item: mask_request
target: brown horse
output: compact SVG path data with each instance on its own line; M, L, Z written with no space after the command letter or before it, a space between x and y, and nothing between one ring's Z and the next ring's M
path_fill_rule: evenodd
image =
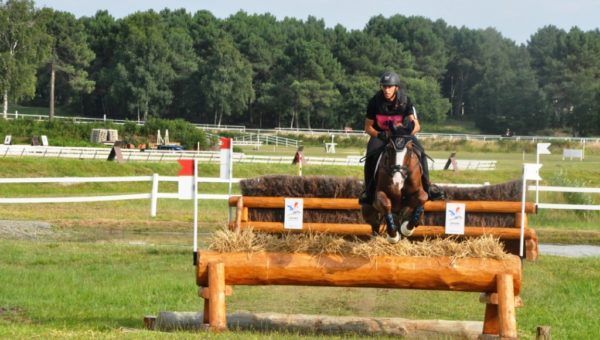
M412 140L412 135L402 135L398 136L392 135L380 156L375 173L376 188L375 197L372 205L364 204L361 207L363 218L372 227L373 235L378 235L383 219L385 222L388 242L397 243L400 238L398 231L407 237L412 235L413 229L422 223L423 207L429 196L423 189L422 182L422 170L419 157L423 150L418 150Z

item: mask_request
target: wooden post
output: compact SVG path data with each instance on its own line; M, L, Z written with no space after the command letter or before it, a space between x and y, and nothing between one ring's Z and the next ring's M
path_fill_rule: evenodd
M516 318L515 309L515 298L513 286L513 277L509 274L498 274L497 279L498 307L499 333L500 337L508 339L517 338Z
M227 326L226 319L225 292L225 271L223 262L210 262L208 265L208 277L209 285L208 283L209 295L209 325L211 330L216 331L221 331L226 330Z
M484 319L483 328L482 334L487 335L497 335L501 332L499 331L498 310L498 305L491 303L486 303Z
M209 321L210 302L209 298L205 298L204 300L203 319L203 324L209 324L210 320ZM202 287L201 289L203 289Z
M241 223L243 211L243 197L240 197L240 198L237 203L236 211L235 224L235 231L239 231Z
M515 212L515 228L520 228L521 226L522 213L521 212L517 212L516 214ZM526 213L523 219L525 228L528 228L528 217Z
M536 340L551 340L551 334L550 330L551 330L550 326L538 326L536 329Z

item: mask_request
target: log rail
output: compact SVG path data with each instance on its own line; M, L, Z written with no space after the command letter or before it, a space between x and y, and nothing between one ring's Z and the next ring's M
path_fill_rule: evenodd
M521 287L521 262L518 256L510 255L505 259L469 258L454 259L446 257L411 257L377 256L368 258L338 255L320 255L258 252L259 253L221 253L206 251L200 252L196 272L196 282L200 289L200 296L205 299L204 321L211 329L222 330L226 328L225 296L231 294L231 285L283 285L361 287L479 292L481 301L486 304L482 334L498 335L503 338L517 338L515 307L521 306L519 295Z

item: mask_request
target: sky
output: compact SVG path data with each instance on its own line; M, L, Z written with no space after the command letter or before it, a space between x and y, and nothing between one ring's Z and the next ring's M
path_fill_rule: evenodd
M280 20L289 17L305 20L310 15L323 20L328 28L340 24L348 29L363 29L371 17L381 15L387 18L396 14L407 16L422 16L433 20L442 19L449 25L474 29L493 27L505 37L513 40L518 44L526 44L532 34L544 26L553 25L567 31L576 26L585 31L594 30L600 26L600 1L596 0L416 0L295 0L161 0L106 0L100 1L78 0L35 0L36 7L47 7L72 13L77 17L92 16L99 10L106 10L116 18L121 18L133 13L150 9L157 11L167 8L174 10L184 8L191 13L201 10L207 10L222 20L241 10L251 14L259 14L270 13Z

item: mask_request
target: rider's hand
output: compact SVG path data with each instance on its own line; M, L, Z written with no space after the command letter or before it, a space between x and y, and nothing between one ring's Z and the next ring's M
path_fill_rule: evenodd
M380 131L379 133L378 131L377 138L383 141L387 141L387 135L384 131Z

